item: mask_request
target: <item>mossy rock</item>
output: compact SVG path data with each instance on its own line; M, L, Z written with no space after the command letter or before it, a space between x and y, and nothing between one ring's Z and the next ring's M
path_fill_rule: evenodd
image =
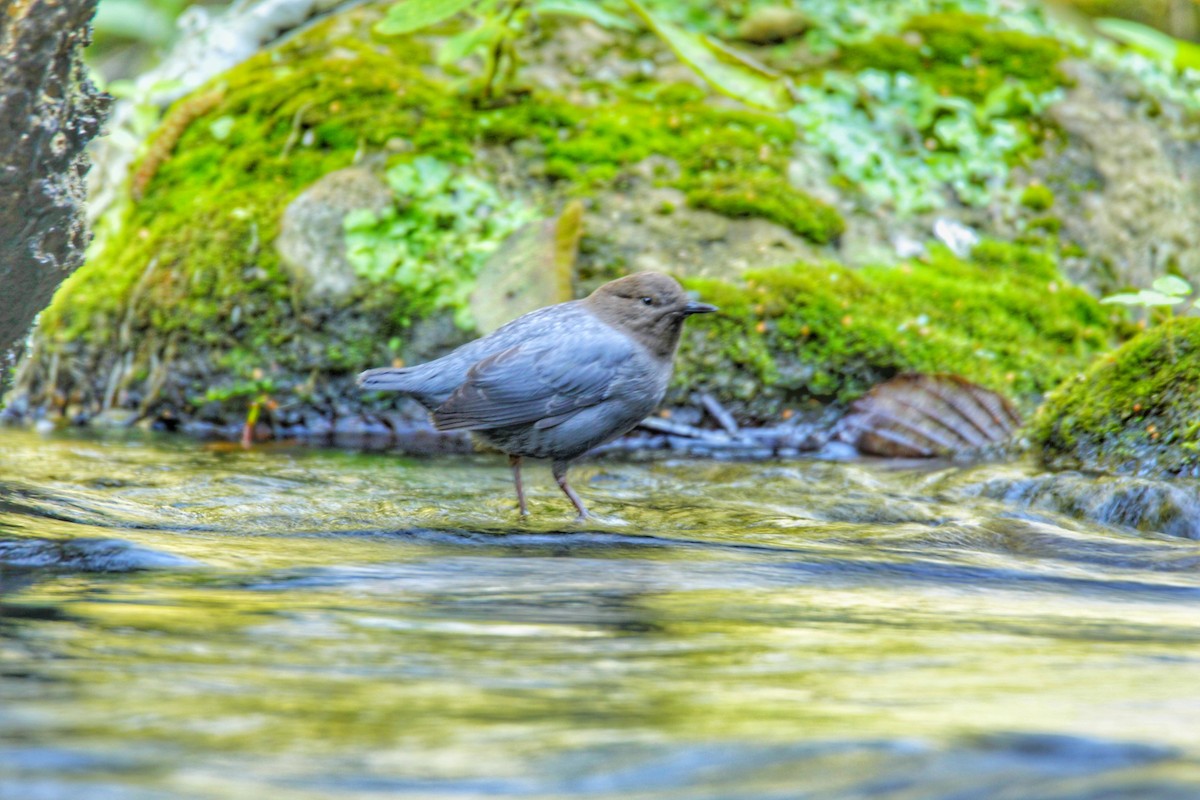
M1052 394L1038 412L1029 432L1046 466L1058 469L1082 469L1125 474L1200 477L1200 318L1180 318L1158 326L1134 338Z
M681 200L654 213L664 220L687 213L773 226L814 249L803 263L729 272L700 263L673 266L705 298L723 306L717 319L690 324L669 402L684 403L694 388L708 389L747 421L767 421L813 405L846 402L904 370L954 372L1029 405L1112 344L1117 332L1110 311L1066 283L1043 248L987 242L965 260L937 250L924 260L854 269L835 263L845 224L840 208L796 187L797 128L785 118L713 102L701 89L638 78L593 91L586 106L544 88L513 96L500 107L478 107L430 69L431 46L419 39L379 39L370 30L379 10L362 8L343 14L250 59L173 107L133 175L130 204L118 233L68 282L44 314L20 382L29 402L88 417L119 407L143 415L234 424L252 407L269 406L282 426L386 412L397 402L359 396L352 379L363 367L431 357L476 333L448 321L457 309L437 307L423 286L368 282L339 302L311 303L281 263L274 245L284 208L304 190L368 152L386 164L427 156L498 186L550 217L572 199L583 201L585 239L578 284L581 291L634 265L606 257L605 242L587 239L589 209L613 209L610 199L656 190ZM763 254L754 266L780 263Z
M959 259L943 248L927 259L898 265L850 269L836 264L795 266L747 272L744 285L695 278L687 284L722 309L712 323L687 330L675 385L681 393L688 387L706 389L728 400L742 417L763 421L786 416L812 402L844 404L873 386L902 372L952 372L1019 401L1027 409L1041 395L1106 351L1118 332L1110 311L1082 290L1065 284L1050 258L1036 250L986 241L967 259Z
M624 88L586 109L550 92L534 92L499 107L477 107L446 79L426 72L433 50L419 38L381 39L371 31L380 10L367 8L344 13L231 70L171 108L131 178L132 201L116 235L69 280L43 315L21 383L30 406L50 405L85 417L118 406L150 414L161 405L184 417L203 407L211 417L235 420L262 394L272 394L282 408L340 416L362 410L352 377L366 366L429 357L472 336L470 327L428 338L412 323L438 313L420 286L367 283L341 300L310 305L273 247L284 209L298 194L367 152L385 161L430 156L485 181L521 183L514 193L552 217L572 197L589 201L604 192L629 193L636 185L662 186L733 217L762 216L818 246L836 240L843 227L838 211L788 184L785 174L796 132L786 121L768 114L712 105L692 86L653 85ZM644 175L649 160L662 168Z

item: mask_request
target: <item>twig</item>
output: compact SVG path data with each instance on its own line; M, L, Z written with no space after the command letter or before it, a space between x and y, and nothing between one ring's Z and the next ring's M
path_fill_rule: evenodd
M732 414L719 403L714 397L707 393L699 393L699 400L709 415L732 437L740 437L740 429Z
M725 438L723 433L702 429L694 426L673 422L655 417L650 417L639 423L639 427L660 433L687 438L705 440L721 440Z

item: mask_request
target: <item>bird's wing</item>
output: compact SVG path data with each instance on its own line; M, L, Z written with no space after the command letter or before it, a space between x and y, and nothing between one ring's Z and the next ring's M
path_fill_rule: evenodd
M630 357L632 349L607 338L601 342L577 341L565 353L561 340L537 340L520 344L481 360L470 369L464 381L433 414L434 423L439 430L481 430L521 424L540 423L540 427L550 427L568 418L581 409L596 405L609 397L613 383Z

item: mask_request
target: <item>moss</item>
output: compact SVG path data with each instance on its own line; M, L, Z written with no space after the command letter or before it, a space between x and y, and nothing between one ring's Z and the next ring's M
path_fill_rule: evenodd
M788 228L801 237L823 244L839 237L844 232L844 224L839 214L830 206L792 189L785 180L777 177L757 176L749 180L726 176L721 176L692 189L686 196L690 205L734 217L763 217Z
M978 247L970 260L959 260L946 251L935 252L927 262L854 270L835 265L798 264L791 267L747 272L744 286L697 278L688 284L722 309L710 325L698 325L688 335L675 386L707 389L739 402L742 415L766 420L808 399L846 403L880 381L907 370L952 372L1030 404L1042 393L1081 368L1111 344L1116 328L1108 310L1083 291L1066 285L1049 257L1040 251L987 241Z
M1090 369L1055 392L1041 408L1030 426L1030 436L1048 467L1077 468L1135 474L1200 476L1200 318L1180 318L1147 331L1096 362Z
M1031 211L1044 212L1053 206L1055 199L1052 190L1041 184L1034 183L1026 187L1020 199L1020 204Z
M901 35L884 35L858 45L847 47L841 57L841 66L852 70L873 69L911 74L931 84L942 93L982 101L1002 84L1018 82L1037 94L1066 84L1066 78L1057 65L1066 55L1061 44L1055 40L1000 28L996 19L979 15L949 12L913 17Z
M1030 231L1041 232L1050 236L1057 236L1061 231L1063 223L1061 219L1051 216L1040 216L1032 218L1028 221L1028 228ZM1066 244L1063 248L1063 256L1077 254L1078 246L1074 246L1074 250L1068 252Z

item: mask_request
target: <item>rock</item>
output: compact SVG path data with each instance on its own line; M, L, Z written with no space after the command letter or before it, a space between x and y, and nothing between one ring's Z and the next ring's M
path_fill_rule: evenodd
M288 205L282 215L279 235L275 243L282 262L304 288L306 297L311 300L339 300L350 296L358 285L358 276L347 258L342 222L349 211L368 209L378 213L393 203L392 192L380 179L364 168L351 167L327 174L313 184Z
M1113 353L1098 360L1088 371L1063 385L1044 401L1031 425L1030 435L1044 465L1054 469L1078 469L1144 476L1177 476L1200 477L1200 318L1181 318L1158 326L1133 339Z
M555 218L530 222L511 235L486 261L476 279L476 287L470 296L470 308L480 333L489 333L512 319L539 308L570 300L572 296L571 278L582 230L583 205L576 199L568 203L561 214Z
M926 457L963 455L1008 441L1022 420L1006 398L954 375L903 374L877 386L852 404L849 412L838 424L836 438L855 446L861 453L889 457Z
M953 494L988 497L1013 506L1061 514L1083 520L1192 539L1200 539L1200 487L1190 481L1159 481L1124 477L1098 476L1068 472L1060 474L994 478L956 490Z
M589 210L588 223L580 259L582 273L593 272L614 261L626 264L629 271L657 271L696 277L737 280L746 269L788 265L801 260L819 261L826 257L828 250L808 242L782 226L761 218L732 218L712 212L688 207L684 194L676 189L652 186L640 181L627 191L600 193Z
M1070 71L1077 84L1051 111L1051 117L1067 135L1064 151L1048 160L1047 182L1066 203L1060 214L1063 236L1082 244L1092 255L1103 258L1108 274L1084 266L1067 267L1068 276L1104 293L1130 286L1146 288L1171 264L1192 281L1200 283L1200 172L1200 151L1193 136L1190 146L1161 118L1150 118L1121 93L1121 85L1087 65L1073 64Z
M147 570L188 568L200 566L199 562L189 558L147 548L126 541L115 539L83 538L57 540L45 538L0 538L0 565L10 568L106 573L122 573Z
M760 45L779 43L803 34L809 29L810 23L806 16L797 10L781 6L766 6L754 10L742 20L737 29L737 38L743 41Z

